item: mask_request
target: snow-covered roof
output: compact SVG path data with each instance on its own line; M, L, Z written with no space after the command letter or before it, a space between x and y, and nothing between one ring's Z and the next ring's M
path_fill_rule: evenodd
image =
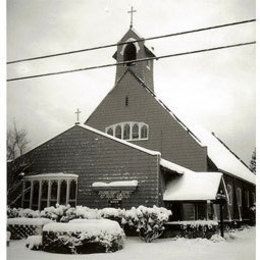
M188 118L180 114L179 110L177 116L176 111L173 113L145 84L143 80L139 78L136 74L129 69L129 70L141 84L155 99L179 124L199 145L203 147L207 147L209 157L219 170L237 177L254 184L256 184L256 178L254 173L252 173L242 160L237 156L221 141L213 135L206 130L193 124ZM180 120L181 117L184 120ZM183 122L185 119L185 123Z
M138 181L136 180L131 180L129 181L115 181L107 183L103 182L94 182L92 185L92 187L137 187L138 185Z
M121 139L114 137L94 128L84 124L78 124L77 126L81 127L97 134L105 137L117 142L128 146L143 152L152 155L161 155L161 153L157 151L150 150L136 145Z
M251 172L241 159L234 154L222 141L213 134L204 129L200 127L196 126L197 127L193 127L194 131L204 145L207 146L208 155L209 157L220 171L226 172L256 185L256 178L255 174Z
M218 172L190 172L181 176L176 176L170 181L166 185L165 191L163 196L163 200L168 201L186 201L209 200L215 200L219 187L222 176L222 173Z
M29 179L27 180L34 179L74 179L78 178L78 175L77 174L73 174L58 172L60 173L50 173L38 174L34 175L24 176L24 179Z
M189 169L174 163L164 159L161 159L160 161L160 165L165 168L169 170L177 173L180 174L188 173L192 172L194 172Z

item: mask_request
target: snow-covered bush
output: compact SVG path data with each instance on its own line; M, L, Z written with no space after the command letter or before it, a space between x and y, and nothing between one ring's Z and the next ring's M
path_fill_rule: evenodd
M41 250L42 248L42 236L40 235L35 235L33 236L29 236L26 240L26 247L32 250Z
M36 218L40 217L40 211L36 210L32 210L28 208L25 209L21 208L12 208L8 207L7 210L7 217L10 218L24 217L27 218Z
M56 204L55 208L54 206L43 208L45 209L40 212L41 217L48 218L57 222L62 222L62 221L66 216L66 212L71 208L70 205L65 206L63 205ZM66 222L65 220L64 222Z
M92 209L87 207L81 206L76 206L76 208L69 208L66 212L65 216L61 219L61 222L67 222L74 219L99 219L101 218L100 211L101 210L96 209Z
M213 242L216 243L225 241L225 240L222 236L218 234L216 234L212 235L213 236L209 239Z
M204 238L211 238L218 230L218 223L217 221L209 220L197 220L193 221L180 221L178 222L182 231L183 231L182 234L184 237L191 238L199 238L197 237Z
M125 217L126 211L125 209L113 208L104 208L100 210L99 209L99 213L102 218L113 220L117 221L120 225L123 224L122 221Z
M140 237L146 242L151 242L157 238L162 234L164 229L164 225L168 220L170 215L172 214L171 211L161 207L161 208L154 206L152 207L154 208L149 208L142 206L140 206L137 208L134 207L129 210L126 210L124 216L122 220L122 224L127 225L134 227L139 234Z
M103 219L75 219L67 223L54 223L45 225L43 231L43 250L48 252L78 254L86 253L109 252L114 252L118 250L123 248L124 239L125 235L123 231L117 222L109 220Z
M41 217L40 211L36 210L35 211L28 208L26 209L21 209L23 208L19 209L19 215L18 215L19 217L30 218L37 218Z
M14 218L19 217L19 213L20 209L12 208L11 209L8 205L7 210L7 217L10 218Z

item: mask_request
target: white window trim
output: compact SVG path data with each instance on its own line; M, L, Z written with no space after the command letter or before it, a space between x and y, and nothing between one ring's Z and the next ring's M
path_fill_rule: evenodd
M228 200L228 205L230 205L230 207L233 203L233 188L231 184L227 184L227 188ZM229 192L229 187L230 189L231 195Z
M112 125L109 126L105 128L105 132L108 133L108 131L111 127L113 130L113 137L117 137L115 135L115 130L118 125L121 126L121 139L127 141L139 141L148 140L149 138L149 125L143 122L125 121L127 122L122 122ZM132 129L135 124L137 124L139 128L139 138L132 138ZM124 135L124 127L127 123L130 127L130 138L128 139L123 139ZM147 128L147 137L143 138L141 138L141 128L145 125Z
M134 42L133 44L134 44L136 48L136 52L137 54L140 50L140 47L138 43L139 42ZM125 49L128 44L127 43L123 45L121 50L120 54L123 55L125 51ZM134 38L129 38L124 42L128 42L135 41L137 40Z

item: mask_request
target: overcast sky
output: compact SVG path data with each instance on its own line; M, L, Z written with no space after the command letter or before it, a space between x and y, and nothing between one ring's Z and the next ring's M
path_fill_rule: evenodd
M180 1L162 0L72 0L7 0L7 59L12 60L85 48L118 42L129 28L129 16L127 12L132 4L137 11L134 16L134 29L143 37L147 37L255 18L255 0L184 0ZM255 145L255 45L242 47L160 60L155 62L154 74L156 95L171 109L214 132L248 164ZM76 123L75 111L78 107L81 111L81 122L84 122L113 86L115 77L115 68L110 68L7 83L7 102L8 116L7 121L9 126L15 118L18 127L27 129L31 148L36 146ZM232 27L146 42L148 46L153 46L156 56L174 53L250 41L255 40L255 24L251 23ZM116 49L114 48L42 60L8 65L8 78L83 67L114 62L112 56Z

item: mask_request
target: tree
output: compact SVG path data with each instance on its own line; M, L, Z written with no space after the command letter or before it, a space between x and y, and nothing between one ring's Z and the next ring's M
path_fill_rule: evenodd
M250 167L250 170L254 173L256 173L256 148L253 152L251 159L249 169Z
M7 160L13 160L23 154L26 150L27 146L29 142L27 138L27 131L24 129L18 129L15 122L14 120L13 127L8 129L7 134Z

